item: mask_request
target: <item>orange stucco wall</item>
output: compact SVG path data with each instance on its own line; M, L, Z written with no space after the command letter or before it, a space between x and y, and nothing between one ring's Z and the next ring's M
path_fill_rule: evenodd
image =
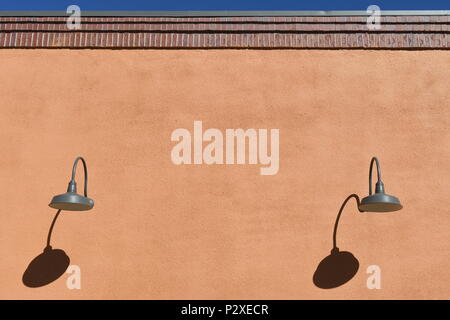
M138 50L134 51L88 50L0 50L0 253L0 298L240 299L379 298L450 298L449 281L450 133L449 51L314 51L188 50L172 51ZM202 120L204 128L280 128L280 170L275 176L259 175L259 165L174 165L171 161L171 132L177 128L192 129L194 120ZM54 210L47 206L52 196L66 190L73 159L80 154L86 158L90 176L89 193L96 203L92 211L81 213L64 212L55 226L52 246L65 250L82 272L82 290L67 290L66 275L44 288L30 289L22 284L21 277L30 260L42 251ZM369 160L375 155L379 157L386 191L400 197L405 209L391 214L357 213L354 203L349 203L343 214L338 235L338 246L353 253L360 261L360 270L353 280L334 290L323 290L314 286L311 279L317 264L330 252L334 219L343 200L351 193L367 196ZM366 267L374 264L380 266L382 273L382 290L366 289ZM82 172L79 168L78 185L82 191Z

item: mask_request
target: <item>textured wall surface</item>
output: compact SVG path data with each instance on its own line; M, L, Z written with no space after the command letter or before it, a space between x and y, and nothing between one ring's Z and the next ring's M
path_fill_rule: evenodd
M320 298L341 299L450 298L449 282L450 134L449 51L244 51L240 50L132 51L8 50L0 52L0 201L2 205L0 217L0 298L215 299L299 299ZM192 128L194 120L202 120L204 128L280 128L280 172L275 176L260 176L259 165L174 165L170 158L172 131L177 128ZM22 284L21 277L30 260L44 249L48 228L55 211L47 206L52 196L66 191L73 159L79 155L86 157L90 176L89 194L96 202L94 209L84 213L63 212L55 227L52 245L65 250L82 272L82 290L67 290L66 285L67 274L46 287L31 290ZM360 262L360 270L353 280L338 289L324 290L314 287L312 276L317 264L330 252L334 219L343 200L351 193L367 196L369 160L378 155L387 192L399 196L405 209L391 214L358 213L351 201L343 213L338 235L338 246L353 253ZM367 290L365 269L374 263L382 269L382 290ZM78 187L82 190L82 170L78 171Z

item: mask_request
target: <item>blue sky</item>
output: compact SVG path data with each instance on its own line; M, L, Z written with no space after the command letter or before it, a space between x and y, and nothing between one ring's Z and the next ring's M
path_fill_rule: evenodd
M362 0L314 0L306 1L298 0L296 1L290 0L212 0L208 1L202 0L0 0L0 10L51 10L64 11L69 5L74 4L78 5L83 10L196 10L364 10L370 5L377 5L383 10L450 10L450 0L424 0L420 1L408 0L372 0L368 1Z

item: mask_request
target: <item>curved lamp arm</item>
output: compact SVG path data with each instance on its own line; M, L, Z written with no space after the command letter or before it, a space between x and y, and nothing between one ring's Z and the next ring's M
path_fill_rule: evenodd
M47 240L47 244L46 248L51 248L50 244L51 236L55 223L61 211L62 210L58 210L55 216L56 217L54 217L49 230Z
M375 192L382 192L384 191L384 187L382 182L381 179L381 175L379 162L376 156L371 159L369 171L369 195L372 195L372 170L374 161L376 163L377 171L377 177L378 179Z
M70 181L69 185L75 185L75 178L77 165L79 160L81 160L83 164L84 170L84 196L87 197L87 191L88 177L87 166L85 161L84 158L80 157L77 157L74 162L72 173L71 181Z
M344 208L347 203L351 198L355 198L355 199L357 203L358 209L360 212L364 212L359 209L360 201L359 197L355 194L352 194L346 198L341 206L335 222L333 234L333 247L332 252L333 252L339 249L337 248L336 243L336 239L337 229L340 218L341 215Z

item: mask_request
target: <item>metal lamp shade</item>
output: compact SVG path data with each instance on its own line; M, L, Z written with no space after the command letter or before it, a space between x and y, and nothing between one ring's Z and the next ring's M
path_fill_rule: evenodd
M383 193L376 193L363 198L359 206L359 210L366 212L391 212L400 210L403 207L397 197Z
M69 192L55 196L54 196L49 206L53 208L61 210L74 211L84 211L92 209L94 205L94 201L87 197L78 194L74 192Z

